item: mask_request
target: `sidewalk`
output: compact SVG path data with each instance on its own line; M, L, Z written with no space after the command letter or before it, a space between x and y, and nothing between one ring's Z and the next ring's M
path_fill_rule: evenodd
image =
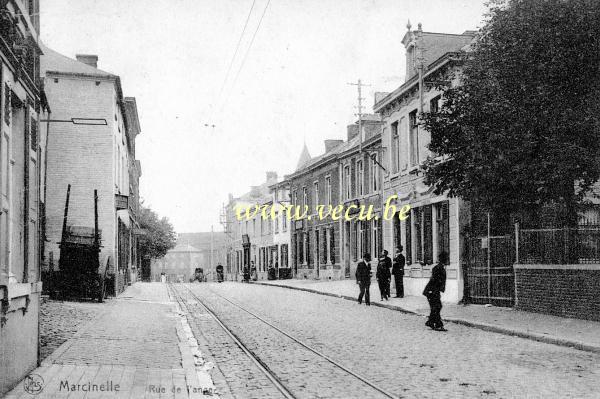
M513 309L483 305L461 305L444 303L442 313L444 321L452 322L507 335L512 335L547 343L576 348L582 350L600 353L600 322L565 318L549 315L519 311ZM288 288L337 297L356 301L358 294L358 289L354 280L329 281L307 280L292 280L263 281L254 283ZM429 313L429 307L425 297L409 296L402 298L392 298L388 301L380 302L380 294L376 283L371 285L371 291L372 305L427 317Z
M198 344L188 332L189 327L185 318L169 295L166 284L156 283L135 283L117 298L107 301L100 314L89 322L45 359L39 367L7 394L6 398L175 398L203 397L202 390L214 388L209 372L211 365L205 364L198 350Z

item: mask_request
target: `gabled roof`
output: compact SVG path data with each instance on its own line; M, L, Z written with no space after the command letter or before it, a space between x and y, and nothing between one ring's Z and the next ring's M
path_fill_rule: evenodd
M62 74L82 75L109 78L118 78L118 76L83 63L63 55L49 48L42 44L42 49L44 54L40 57L40 71L43 78L47 72L54 72Z

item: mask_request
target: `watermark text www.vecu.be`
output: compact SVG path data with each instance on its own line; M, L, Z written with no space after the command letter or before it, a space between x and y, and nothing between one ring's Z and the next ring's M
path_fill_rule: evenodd
M316 215L309 215L309 205L287 205L263 204L237 205L235 208L236 217L238 221L247 220L251 220L259 216L263 219L267 220L269 219L274 220L278 218L282 215L289 220L301 220L305 219L310 220L313 216L320 220L330 218L335 221L342 219L348 221L356 220L363 221L378 220L380 216L374 213L374 205L358 205L353 203L348 205L316 205ZM399 207L391 203L399 197L396 195L392 195L386 200L381 217L386 220L390 220L397 216L400 220L406 220L409 215L411 207L407 204Z

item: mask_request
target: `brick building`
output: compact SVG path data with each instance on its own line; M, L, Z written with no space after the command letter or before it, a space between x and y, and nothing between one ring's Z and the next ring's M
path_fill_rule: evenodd
M444 301L457 302L462 298L464 281L461 266L461 242L460 238L461 224L466 223L464 203L459 199L433 194L432 187L424 185L422 175L414 173L430 154L427 146L430 140L430 134L420 127L418 119L420 114L439 107L441 99L436 82L457 79L453 74L459 66L456 53L471 43L475 35L469 31L459 35L423 32L420 23L417 30L408 30L402 41L406 51L406 82L390 93L378 93L373 110L382 115L384 126L382 137L382 145L387 148L384 161L389 171L384 180L384 197L395 195L399 197L394 203L398 208L407 204L411 206L410 216L403 222L396 218L383 222L385 248L396 248L400 243L403 247L407 262L404 281L405 291L408 295L420 295L431 274L431 270L440 252L445 251L450 254L450 263L447 267L448 282L443 297Z
M39 121L47 118L49 109L39 79L39 57L41 53L39 42L39 3L35 0L27 2L11 0L0 2L0 212L0 397L38 365L39 307L42 285L40 279L40 246L43 242L41 232L45 199L41 190L44 166L45 138L40 132Z
M274 244L273 221L262 217L261 212L257 212L252 218L239 220L236 215L236 208L241 207L244 211L247 207L264 206L273 206L273 195L270 187L277 183L277 172L267 172L265 182L257 186L252 186L250 191L238 197L234 197L230 194L228 202L225 206L223 216L223 221L227 238L226 248L227 258L227 266L225 270L227 279L240 279L245 266L250 267L252 263L255 265L259 279L266 279L269 266L274 264L280 252L278 246Z
M82 228L89 229L94 227L94 190L98 191L99 228L101 232L100 268L109 267L109 274L114 280L114 292L121 292L131 280L133 267L137 266L135 231L139 197L138 180L141 173L140 163L135 158L135 138L140 132L135 99L123 97L119 76L97 69L98 57L93 55L77 55L77 60L66 57L50 49L44 49L45 55L41 58L42 74L49 100L57 104L53 111L53 119L68 122L48 124L47 207L47 234L48 244L46 248L47 269L56 270L60 254L58 243L61 239L63 216L67 186L71 184L71 191L68 218L69 228ZM99 120L99 124L81 124L91 119Z

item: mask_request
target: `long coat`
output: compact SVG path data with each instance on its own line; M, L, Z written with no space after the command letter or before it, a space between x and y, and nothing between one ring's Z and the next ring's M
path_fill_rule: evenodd
M405 258L403 254L398 254L394 259L392 270L392 274L396 276L396 277L403 276L404 276Z
M361 260L357 265L357 267L355 275L358 282L361 283L370 284L371 280L371 268L370 264L366 263L365 261Z
M424 290L423 295L427 296L440 293L445 291L446 279L446 272L444 267L440 262L437 265L433 267L431 277Z
M377 267L376 276L377 280L382 281L387 281L391 279L391 276L390 271L385 262L380 262Z

